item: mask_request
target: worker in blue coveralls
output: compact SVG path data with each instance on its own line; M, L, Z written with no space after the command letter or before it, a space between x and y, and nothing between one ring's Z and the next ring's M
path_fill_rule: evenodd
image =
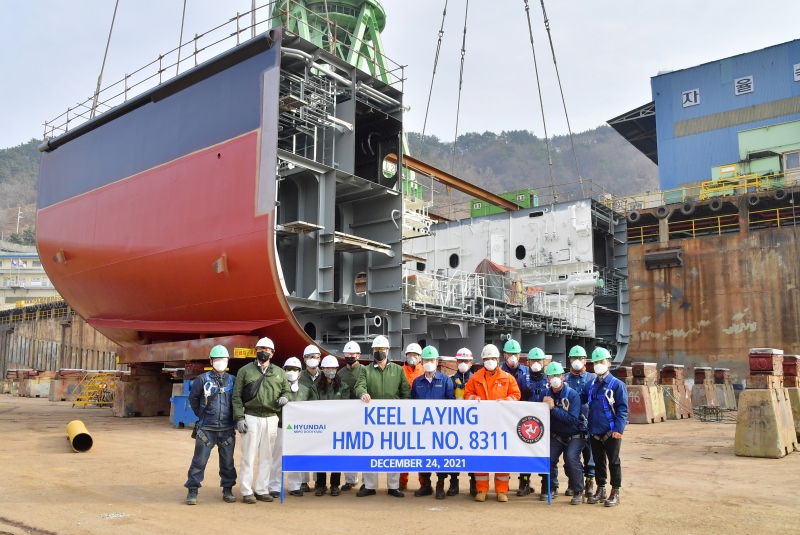
M521 345L515 340L509 338L504 345L503 350L504 361L500 369L514 376L517 381L523 400L527 388L529 377L529 370L528 366L520 364L519 359L521 351ZM517 496L525 496L530 494L530 474L519 474L518 478L519 484L517 492Z
M592 354L592 360L597 377L582 401L589 401L589 432L595 467L597 486L595 494L588 499L588 503L603 503L607 508L620 504L621 471L620 454L621 443L628 417L628 401L626 385L610 374L611 354L604 348L596 348ZM609 469L612 489L606 497L607 464Z
M585 393L588 397L588 390L596 378L595 374L586 371L586 361L587 355L585 350L582 346L576 345L569 351L569 361L570 367L569 371L566 375L566 383L582 397ZM587 499L594 495L594 488L595 466L592 454L590 442L587 437L582 455L583 459L583 472L585 480L584 487L584 494ZM588 420L588 414L589 410L588 403L581 404L581 415ZM571 496L571 488L564 493Z
M551 489L558 489L558 461L563 453L565 472L568 478L568 488L572 497L570 505L582 504L584 485L581 460L581 453L585 444L586 426L581 416L581 399L579 393L568 386L564 380L564 368L559 362L551 362L546 369L546 373L549 384L543 401L550 407L550 428L551 433L550 448L550 479ZM557 491L553 491L553 495L557 495ZM545 493L544 500L548 499Z
M204 472L212 450L216 445L219 455L219 472L221 480L222 497L225 502L231 503L237 501L231 490L236 482L237 474L234 463L235 439L232 398L234 378L226 372L229 354L225 346L217 345L209 352L212 370L199 376L193 381L189 396L189 403L198 420L195 430L195 448L185 487L189 489L185 502L189 505L197 505L198 491L204 478Z
M548 383L543 366L545 358L545 354L542 349L535 347L530 350L528 354L529 378L526 390L522 392L522 400L526 400L530 402L542 402L546 394ZM540 500L542 493L547 500L547 475L541 475L541 483ZM524 496L531 491L530 490L524 494L517 493ZM529 483L529 474L528 476L528 485Z
M422 352L421 357L424 373L415 379L411 387L411 395L413 399L455 400L454 386L450 378L437 370L439 356L437 348L428 345ZM414 496L419 497L433 495L433 489L431 483L431 473L419 473L423 481L421 488L414 492ZM435 499L445 499L446 495L444 488L444 483L449 473L437 472L437 483L435 493Z

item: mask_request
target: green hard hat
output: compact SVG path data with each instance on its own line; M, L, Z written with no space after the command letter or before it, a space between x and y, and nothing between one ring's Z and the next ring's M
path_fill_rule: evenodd
M521 348L519 343L515 340L509 339L505 344L503 349L504 353L512 354L521 352Z
M564 374L564 370L562 365L558 362L552 362L547 366L545 371L546 375L557 375Z
M528 356L528 360L544 360L545 358L545 353L539 348L534 348L529 351Z
M431 346L426 346L423 350L421 356L422 359L438 359L439 355L438 351L435 347Z
M592 362L598 362L604 360L611 360L612 357L607 349L599 347L593 351L592 356Z
M210 353L210 359L221 358L229 358L229 354L227 349L223 345L218 345L213 347Z
M569 353L569 358L586 358L587 356L585 349L581 345L577 345L572 347Z

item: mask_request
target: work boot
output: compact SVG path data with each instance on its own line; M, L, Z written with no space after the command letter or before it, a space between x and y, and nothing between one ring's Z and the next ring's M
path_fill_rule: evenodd
M459 483L457 479L451 479L449 488L448 489L446 495L449 496L454 496L459 494Z
M437 482L435 493L435 498L438 499L445 499L446 495L444 488L444 481L441 480Z
M572 489L568 488L565 492L565 496L573 496L574 493Z
M544 482L541 486L540 491L539 500L542 501L547 501L548 497L547 485Z
M606 491L605 486L598 486L595 493L587 499L587 503L591 504L604 503L606 499Z
M236 499L232 492L232 487L224 487L222 493L223 502L230 503L236 502Z
M406 490L407 490L407 483L402 482L400 483L399 484L399 490L403 491Z
M327 486L319 486L321 487L317 487L315 492L315 496L322 496L326 494L327 490Z
M348 491L353 489L354 487L354 485L350 483L344 483L346 484L341 487L341 491Z
M196 505L198 502L198 489L194 488L189 488L187 496L184 502L188 505Z
M487 497L488 492L481 491L477 491L475 497L475 501L481 502L485 502Z
M255 496L251 494L252 495L243 496L243 502L246 504L255 504L256 502L256 498Z
M340 491L339 487L335 486L332 486L331 489L330 495L333 496L338 496L340 495Z
M519 479L519 488L517 491L517 496L526 496L531 493L530 484L529 480Z
M508 500L507 493L502 492L498 492L496 498L498 502L508 502Z
M594 479L592 478L586 478L585 481L585 485L584 496L587 498L591 497L594 493Z
M308 484L306 483L302 483L300 487L300 490L303 492L311 492L311 490Z
M364 487L356 493L356 496L359 497L371 496L376 495L376 490L374 489L368 489Z
M269 494L254 494L256 500L266 502L273 502L274 498Z
M405 494L398 489L389 489L388 492L389 495L395 497L399 498L403 498Z
M573 492L572 498L570 502L570 505L575 505L582 504L583 502L583 493L580 492L576 493Z
M612 489L608 499L605 500L604 505L607 507L612 507L617 506L620 502L620 493L619 489Z
M289 491L289 495L297 497L303 497L304 495L303 491L299 489L295 490L291 490Z
M280 492L276 491L271 491L270 490L269 495L274 498L279 498L280 496Z
M476 497L477 493L476 481L473 475L470 478L470 494L472 497Z
M414 492L414 496L416 497L420 497L427 496L433 494L433 490L431 484L427 481L421 488Z

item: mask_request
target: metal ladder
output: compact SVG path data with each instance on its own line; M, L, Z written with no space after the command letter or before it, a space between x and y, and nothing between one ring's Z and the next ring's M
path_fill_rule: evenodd
M114 402L114 397L115 385L117 377L115 373L90 372L85 374L75 391L78 393L73 401L72 407L79 405L84 408L89 405L106 406L111 406Z

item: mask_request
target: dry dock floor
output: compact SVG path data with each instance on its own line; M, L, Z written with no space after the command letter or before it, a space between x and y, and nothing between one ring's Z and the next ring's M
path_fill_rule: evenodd
M516 476L512 475L510 503L497 503L492 492L487 503L475 503L466 493L443 500L414 497L415 476L404 500L387 496L384 486L376 497L356 498L353 490L338 497L286 497L286 503L223 504L218 486L216 453L212 454L198 506L190 507L182 503L186 493L183 485L194 447L188 430L175 430L165 418L115 419L108 408L71 408L69 403L0 395L0 534L123 534L272 533L431 534L508 533L563 534L567 532L628 533L798 533L799 527L797 482L800 478L800 452L778 460L739 458L733 454L734 425L691 420L628 426L622 448L623 488L621 505L614 509L595 505L571 506L563 495L550 506L534 497L516 498ZM84 455L71 452L64 428L71 419L82 419L95 440L93 449ZM469 487L465 473L461 481L462 490Z

